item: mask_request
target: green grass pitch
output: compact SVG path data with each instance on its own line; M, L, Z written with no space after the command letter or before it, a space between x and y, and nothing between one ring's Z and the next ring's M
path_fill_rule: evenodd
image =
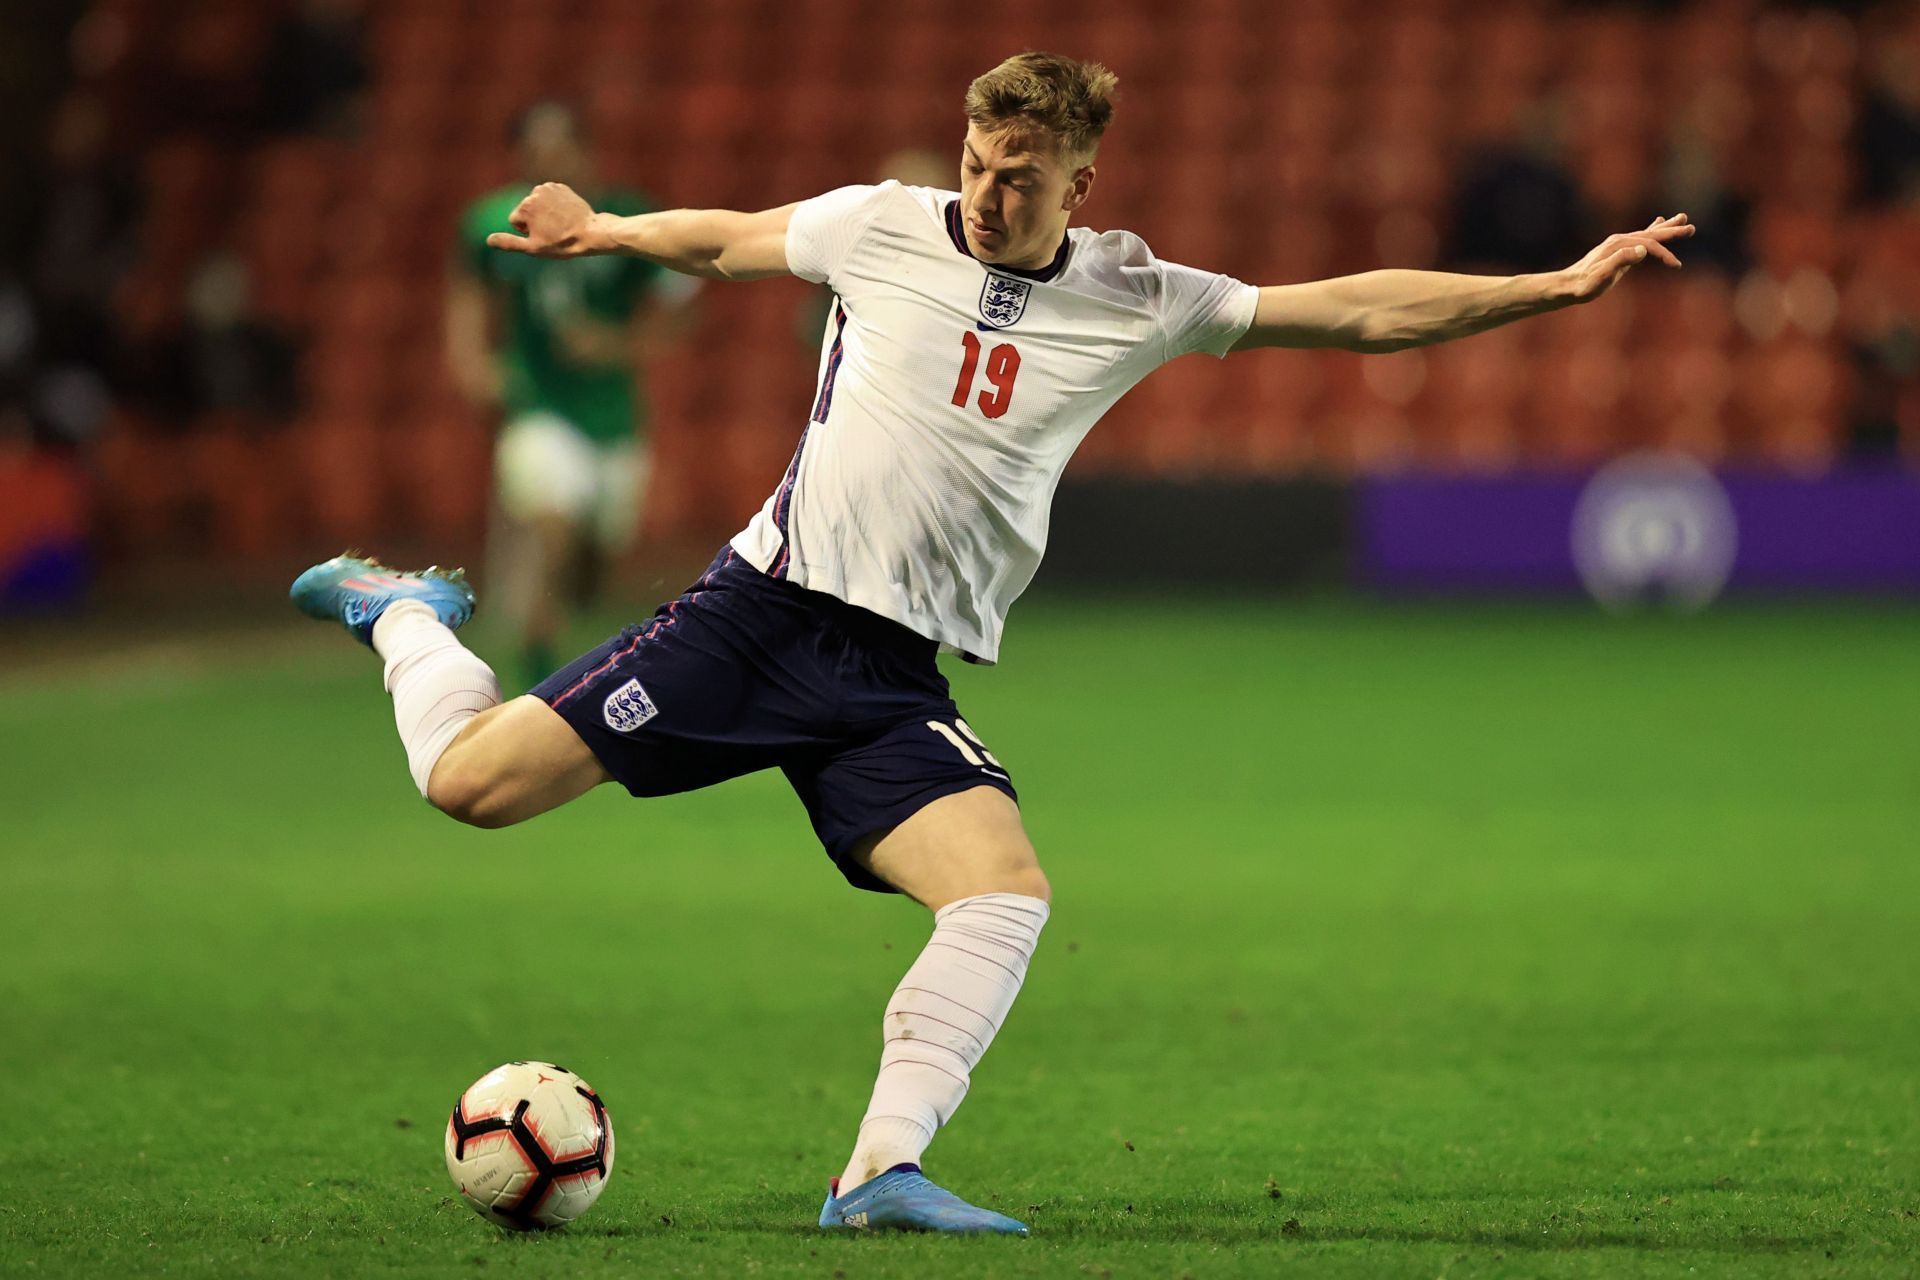
M1694 621L1610 621L1577 609L1155 602L1022 606L1001 669L952 671L960 705L1019 782L1057 901L1025 994L928 1169L954 1189L1031 1221L1031 1240L819 1236L809 1226L851 1139L877 1059L881 1005L928 929L912 905L844 888L776 775L650 804L608 790L519 830L472 832L434 815L411 792L373 659L348 642L241 656L224 668L93 670L0 687L0 1080L0 1276L1354 1276L1916 1276L1920 1262L1920 614L1910 609L1734 610ZM597 1209L570 1229L540 1238L503 1236L456 1201L441 1166L441 1127L459 1089L499 1060L556 1058L602 1089L619 1135L619 1165Z

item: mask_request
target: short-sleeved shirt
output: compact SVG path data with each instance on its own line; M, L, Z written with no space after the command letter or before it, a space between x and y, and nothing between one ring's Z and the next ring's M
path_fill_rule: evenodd
M655 264L628 256L594 256L565 260L544 259L487 248L486 237L495 231L510 231L509 214L527 192L524 186L501 189L476 201L461 220L459 266L494 291L502 303L501 345L497 355L503 377L504 406L509 417L537 410L555 414L598 442L629 440L645 428L645 405L639 393L637 370L616 367L579 367L566 358L560 335L569 324L582 321L623 326L671 274ZM594 207L623 216L651 211L647 199L632 191L601 192Z
M1252 324L1258 289L1227 276L1162 261L1133 233L1072 228L1049 266L1031 271L989 265L973 258L962 233L957 193L890 182L842 188L799 204L791 214L785 248L792 273L830 286L837 298L822 345L814 401L782 484L732 543L758 569L867 609L980 662L996 660L1008 609L1033 578L1044 551L1052 496L1073 450L1110 406L1160 364L1189 352L1224 356Z

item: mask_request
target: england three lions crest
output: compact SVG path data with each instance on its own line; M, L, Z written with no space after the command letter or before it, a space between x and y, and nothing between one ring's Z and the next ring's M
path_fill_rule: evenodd
M605 723L616 732L629 733L643 725L659 712L638 679L630 679L607 697L603 707Z
M1031 283L988 272L985 278L979 302L979 309L984 325L999 329L1009 328L1021 318L1032 290Z

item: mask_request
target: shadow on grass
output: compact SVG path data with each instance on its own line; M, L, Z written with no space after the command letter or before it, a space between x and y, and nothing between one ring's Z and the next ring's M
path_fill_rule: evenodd
M1033 1242L1236 1246L1263 1243L1303 1246L1366 1242L1487 1248L1523 1252L1576 1252L1605 1249L1628 1249L1654 1253L1700 1252L1733 1255L1791 1254L1850 1247L1858 1243L1842 1233L1764 1234L1674 1230L1659 1233L1596 1229L1504 1230L1378 1226L1361 1223L1299 1223L1290 1210L1280 1209L1269 1215L1252 1215L1243 1206L1197 1205L1188 1200L1165 1203L1136 1202L1132 1211L1087 1212L1085 1208L1028 1208L1021 1216L1033 1228ZM574 1225L567 1234L597 1238L717 1243L743 1235L817 1242L844 1240L864 1243L837 1247L876 1247L868 1242L902 1238L894 1233L823 1232L810 1222L741 1208L738 1212L704 1215L697 1220L652 1224Z
M1192 1246L1309 1248L1370 1242L1501 1250L1538 1254L1624 1249L1666 1255L1694 1252L1732 1257L1798 1254L1859 1247L1859 1235L1834 1230L1800 1231L1755 1230L1762 1222L1703 1219L1676 1208L1642 1221L1626 1222L1626 1214L1599 1214L1585 1220L1560 1214L1529 1215L1525 1207L1452 1204L1452 1212L1437 1213L1419 1197L1363 1206L1324 1196L1289 1191L1284 1199L1181 1195L1137 1198L1129 1202L1104 1197L1066 1197L1022 1204L1012 1197L993 1197L991 1206L1029 1223L1035 1244ZM788 1195L728 1198L696 1209L658 1202L624 1218L588 1218L567 1228L569 1236L641 1245L675 1241L685 1244L719 1243L743 1237L813 1243L829 1249L879 1247L893 1233L823 1232L815 1225L815 1201ZM1724 1192L1724 1181L1699 1188Z

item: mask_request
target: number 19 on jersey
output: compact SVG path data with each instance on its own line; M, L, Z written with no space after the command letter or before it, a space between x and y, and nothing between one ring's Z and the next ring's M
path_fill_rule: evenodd
M986 354L984 375L991 388L981 390L977 398L978 407L987 418L996 419L1005 414L1010 406L1014 384L1020 365L1020 354L1011 342L995 344ZM964 357L951 403L960 407L966 407L980 368L983 345L974 331L963 332Z

